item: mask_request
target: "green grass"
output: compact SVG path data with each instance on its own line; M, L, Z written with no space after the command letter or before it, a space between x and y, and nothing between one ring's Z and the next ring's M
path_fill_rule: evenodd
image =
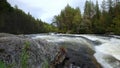
M5 64L3 61L0 61L0 68L5 68L6 65Z
M24 49L23 47L22 52L20 57L21 67L19 68L28 68L28 63L27 62L29 58L29 55L27 50L30 48L30 44L27 40L25 43ZM16 66L18 65L16 63L8 64L4 63L6 62L0 61L0 68L12 68Z
M42 68L49 68L49 65L47 60L44 60L43 65L42 63Z
M22 49L21 60L21 64L22 68L28 68L28 66L27 62L29 58L29 55L27 50L31 47L29 45L31 44L27 41L26 40L24 48Z

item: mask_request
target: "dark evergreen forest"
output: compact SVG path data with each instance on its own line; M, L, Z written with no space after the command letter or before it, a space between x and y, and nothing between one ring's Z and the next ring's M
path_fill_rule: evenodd
M11 7L11 5L6 1L8 0L0 0L0 32L10 33L15 34L28 34L41 33L52 32L57 31L54 29L56 29L55 27L51 25L46 23L46 22L41 21L40 19L36 19L33 17L32 16L30 13L27 14L20 9L16 6L15 7Z
M55 16L53 20L53 24L58 27L59 31L65 33L80 33L80 34L82 33L89 34L87 33L92 34L90 33L95 34L120 34L120 0L103 0L101 5L98 4L98 2L97 0L95 4L90 0L86 0L84 8L84 13L81 13L81 10L78 8L72 8L72 7L68 5L62 10L60 14Z
M47 24L47 23L40 20L41 19L36 19L29 13L27 13L27 14L16 6L15 7L11 7L11 5L6 1L8 0L0 0L0 32L10 33L15 34L28 34L43 33L54 32L67 33L84 34L118 34L119 36L120 32L120 0L103 0L101 5L98 4L98 1L96 1L96 3L91 2L93 1L88 1L88 0L85 2L84 11L84 13L81 13L81 11L79 7L73 8L69 5L68 5L62 10L61 11L59 15L54 16L53 20L51 24Z

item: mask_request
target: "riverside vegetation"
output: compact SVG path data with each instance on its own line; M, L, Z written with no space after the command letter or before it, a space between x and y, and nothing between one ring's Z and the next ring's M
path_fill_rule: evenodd
M69 4L62 10L61 11L59 15L55 15L51 24L48 24L39 19L35 19L29 12L27 14L17 7L17 4L15 7L11 7L11 5L6 1L8 0L0 0L0 32L11 33L15 34L19 34L42 33L54 32L69 33L79 33L77 34L84 33L102 34L120 34L120 0L103 0L101 5L100 6L97 0L96 1L96 3L94 3L90 0L86 0L84 8L84 12L81 12L81 9L79 7L75 8L72 8Z
M84 8L84 12L82 13L80 8L79 7L75 8L71 7L69 4L62 10L61 10L60 14L54 16L53 20L51 24L49 24L46 22L44 22L40 19L36 19L29 13L30 12L26 13L18 7L17 6L13 7L6 1L8 0L0 0L0 32L16 34L29 34L42 33L55 32L66 33L85 34L89 34L87 33L96 34L116 34L120 35L120 0L103 0L101 5L100 6L97 0L96 3L94 3L90 0L91 1L86 0ZM14 68L14 66L18 66L17 67L21 66L21 68L30 68L30 64L31 66L32 64L31 68L42 66L42 68L48 68L49 64L48 58L52 59L51 57L53 56L53 52L57 52L55 51L58 49L54 50L54 45L48 44L51 46L48 46L46 41L45 40L35 40L27 39L23 36L18 36L6 34L9 35L4 37L5 34L0 35L0 59L0 68ZM81 47L80 49L83 49L79 54L78 52L80 51L74 51L76 50L67 48L69 49L68 55L74 59L77 57L78 58L79 58L78 55L81 56L78 63L79 66L87 66L91 68L95 67L100 68L102 67L97 62L93 56L93 53L92 55L87 52L86 51L86 46L84 50L83 48L85 47ZM2 60L7 60L9 61L8 64ZM41 44L39 49L38 47L38 43ZM81 61L84 64L79 65ZM73 53L75 58L72 57L74 56L70 54ZM25 43L26 40L30 40L29 41ZM85 62L90 61L92 62L87 63ZM81 58L84 57L84 55L87 59L83 58ZM85 54L89 55L90 56L85 56L86 55ZM65 43L65 44L69 44L68 43ZM70 44L72 44L73 43L69 43ZM90 51L92 51L91 48ZM94 61L94 62L91 61L95 60ZM71 46L66 46L69 47ZM28 61L29 59L29 63Z
M29 42L26 41L25 44L24 48L22 49L21 58L20 57L21 63L20 61L21 65L21 68L28 68L27 65L28 67L27 63L29 56L28 51L27 53L27 49L29 49ZM15 63L9 64L7 64L3 61L0 60L0 68L15 68L13 67L18 64Z

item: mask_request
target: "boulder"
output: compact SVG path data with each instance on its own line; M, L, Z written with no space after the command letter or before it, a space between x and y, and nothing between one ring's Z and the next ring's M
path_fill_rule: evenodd
M23 37L15 35L2 33L1 35L0 33L1 38L0 36L0 60L4 62L6 65L11 65L12 63L13 67L14 68L19 68L17 67L21 68L22 66L22 61L27 63L27 67L30 68L39 68L43 65L41 65L47 57L46 55L48 55L47 52L47 48L45 48L46 43L45 42L44 44L45 40L39 40L39 45L38 42L36 43L37 40L33 40L29 38L27 38L23 36ZM25 62L23 58L25 58L26 61ZM21 55L24 54L26 55L24 56ZM28 56L28 58L26 57L25 56ZM26 47L27 44L27 49ZM27 53L24 53L25 52Z
M33 39L30 37L23 35L16 35L4 33L0 33L0 61L4 62L6 65L10 65L14 66L11 68L21 68L26 65L27 65L27 68L44 68L43 66L51 67L51 63L56 62L55 60L59 53L58 53L59 51L62 55L61 54L60 59L62 56L62 59L56 61L61 61L53 66L55 68L73 68L102 68L100 64L98 63L93 55L95 53L94 50L89 47L85 47L87 46L82 44L77 44L71 45L73 44L68 42L60 43L56 44L56 43L47 42L46 40L40 39ZM65 51L66 50L65 54L62 54L60 48L63 47L64 47ZM74 46L75 45L77 46Z

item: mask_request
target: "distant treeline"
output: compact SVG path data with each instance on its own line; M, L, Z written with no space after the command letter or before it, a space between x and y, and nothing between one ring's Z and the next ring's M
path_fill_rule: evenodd
M120 34L120 0L103 0L101 5L98 4L98 1L95 2L97 3L94 3L90 0L86 0L84 9L84 13L81 13L81 9L80 11L79 7L75 8L73 8L69 5L68 5L63 9L59 15L54 16L53 20L51 24L48 24L44 22L39 19L36 19L30 15L30 13L27 14L21 10L16 6L13 8L6 0L2 0L1 2L0 0L0 32L12 33L16 34L20 34L37 33L55 32L68 33L78 33L78 34L82 33L86 33L103 34Z
M98 2L97 0L95 4L90 0L86 0L84 9L84 13L82 15L80 9L78 8L72 8L72 7L68 5L62 10L60 14L55 16L53 20L53 23L52 24L58 27L59 31L62 32L67 33L65 32L70 33L87 33L102 34L120 34L120 0L103 0L101 5L98 4Z
M51 32L56 31L56 28L51 25L44 22L38 19L36 19L30 15L30 13L27 14L21 10L16 6L14 8L12 7L11 6L6 0L0 0L0 32L3 32L17 34L23 34L36 33L40 33Z

